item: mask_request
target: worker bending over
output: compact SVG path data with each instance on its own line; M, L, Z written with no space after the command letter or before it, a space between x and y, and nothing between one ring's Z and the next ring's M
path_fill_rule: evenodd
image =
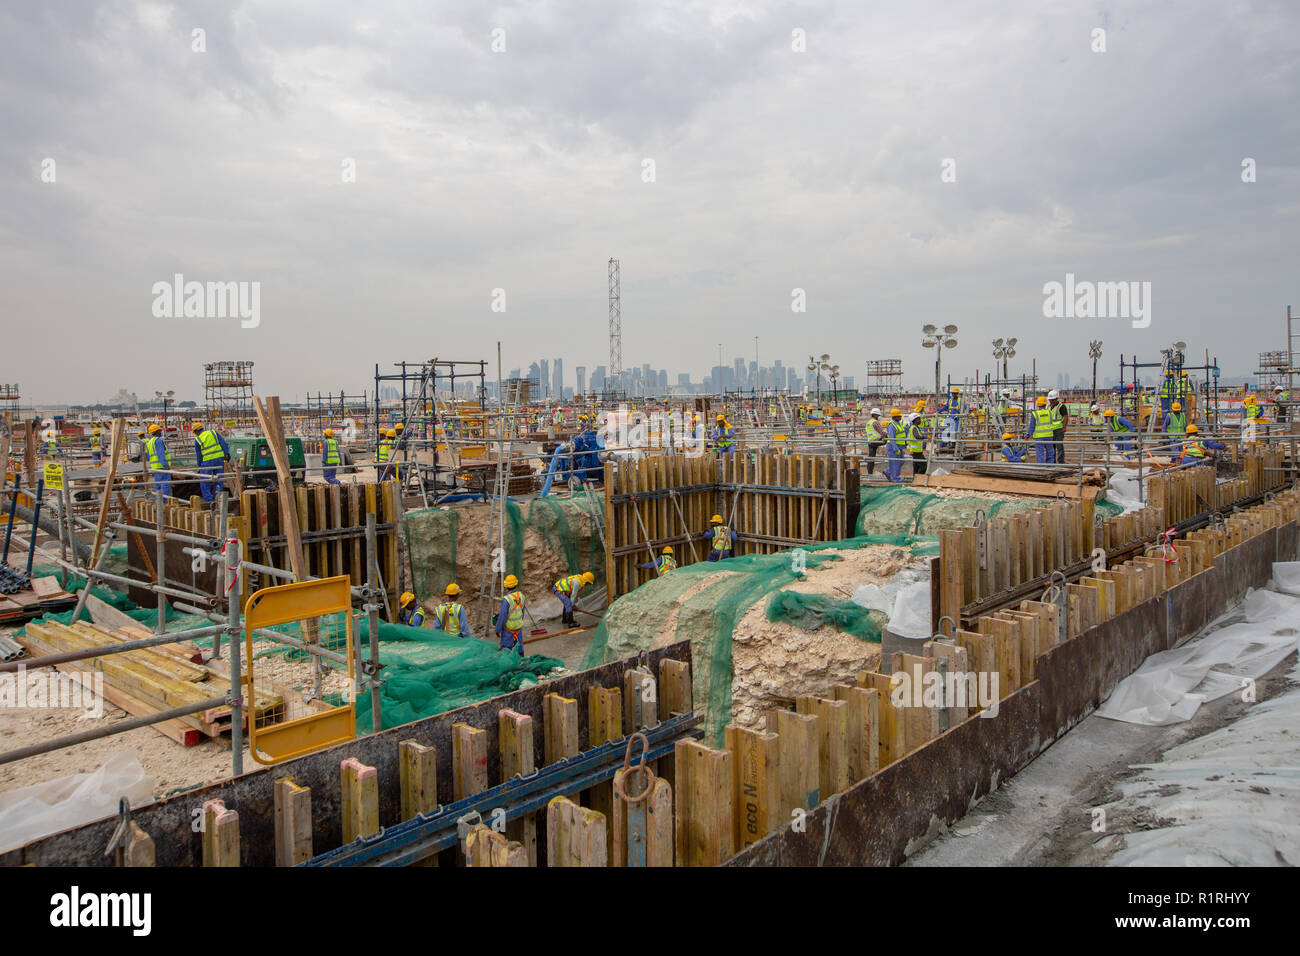
M146 460L155 486L161 490L164 496L170 497L172 492L170 466L160 424L154 423L149 426L149 436L145 446Z
M677 568L672 546L665 546L662 550L661 554L655 561L638 564L638 567L644 569L655 569L659 576Z
M1115 439L1118 450L1124 453L1130 452L1133 447L1131 439L1127 437L1135 434L1135 429L1131 421L1119 415L1111 408L1102 413L1112 437Z
M716 514L710 519L711 528L707 535L710 541L711 549L707 557L708 561L713 562L731 558L733 549L733 536L731 530L724 522L720 515Z
M1213 441L1202 441L1197 438L1198 432L1198 427L1192 423L1186 427L1186 436L1188 440L1182 447L1179 463L1204 461L1213 457L1209 452L1226 450L1226 445Z
M399 623L413 627L424 627L426 612L422 604L416 601L415 596L412 592L403 592L399 599Z
M200 490L204 501L213 502L222 483L217 477L224 471L224 463L230 459L230 452L225 439L213 430L207 428L198 421L191 426L194 436L194 447L200 473L208 475L209 479L200 481Z
M1002 436L1003 443L1001 447L1001 460L1005 462L1022 463L1026 450L1017 448L1010 443L1017 437L1011 432L1004 432Z
M552 590L560 600L564 609L562 620L565 625L571 627L577 627L576 622L573 616L573 603L584 586L592 584L595 580L593 572L588 571L578 574L568 575L556 581L552 586Z
M444 632L450 636L467 638L471 637L467 618L464 606L454 599L461 593L458 585L454 582L447 585L445 592L446 599L434 609L434 628Z
M522 636L522 628L525 611L524 597L518 588L518 578L513 574L507 574L503 583L506 591L498 612L495 629L500 641L499 649L507 651L514 650L522 657L524 653L524 644Z

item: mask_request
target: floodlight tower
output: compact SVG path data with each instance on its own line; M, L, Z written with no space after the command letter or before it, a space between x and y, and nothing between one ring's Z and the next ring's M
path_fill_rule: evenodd
M622 364L620 260L611 257L608 261L609 340L609 377L621 384Z
M948 324L941 330L932 324L928 324L923 327L923 347L936 349L935 391L936 407L940 401L941 377L941 358L943 348L951 348L957 346L957 341L954 335L958 330L957 325Z

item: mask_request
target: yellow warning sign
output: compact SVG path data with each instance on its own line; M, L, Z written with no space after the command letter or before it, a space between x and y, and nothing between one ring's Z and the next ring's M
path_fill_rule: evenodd
M46 490L63 490L63 464L54 462L47 462L44 466L44 481Z

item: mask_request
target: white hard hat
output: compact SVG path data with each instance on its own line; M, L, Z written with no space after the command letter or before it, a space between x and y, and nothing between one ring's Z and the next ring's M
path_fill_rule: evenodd
M1053 389L1054 390L1050 390L1047 396L1049 400L1059 398L1059 394L1057 390Z
M882 415L881 409L877 407L873 407L869 413L873 416L878 416Z
M1279 384L1274 386L1274 391L1282 391L1284 390L1283 386Z
M919 413L913 412L908 414L907 419L909 421L913 421L919 418Z
M1011 396L1012 392L1011 389L1003 389L1001 393L1004 396Z
M1090 410L1099 410L1099 405L1095 403L1094 403L1090 406Z

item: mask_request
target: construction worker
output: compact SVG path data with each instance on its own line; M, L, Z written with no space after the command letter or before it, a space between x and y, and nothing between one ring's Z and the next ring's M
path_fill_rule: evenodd
M710 519L711 529L706 535L710 542L711 549L707 557L708 561L713 562L731 558L733 549L733 536L731 530L724 522L720 515L716 514Z
M97 465L102 462L102 443L101 430L96 427L93 430L89 440L89 447L92 459L92 463Z
M378 480L383 481L392 477L392 460L396 436L396 428L390 428L382 432L383 436L377 446L375 459L378 472Z
M46 441L46 453L47 457L54 458L58 456L59 452L59 433L56 427L50 429Z
M1173 401L1170 406L1170 411L1165 416L1162 423L1163 430L1170 440L1170 457L1178 457L1181 452L1181 445L1188 426L1187 418L1180 401Z
M1089 418L1089 425L1093 428L1100 428L1104 427L1105 423L1100 406L1096 403L1092 403L1090 407Z
M906 429L907 449L910 453L913 461L913 476L926 474L927 465L924 447L924 443L927 435L923 428L920 415L916 412L911 412L908 417Z
M325 481L330 484L336 485L340 484L337 475L337 469L341 462L341 457L339 445L332 428L327 428L323 430L322 455L322 473Z
M1175 399L1185 404L1191 395L1192 389L1189 377L1188 372L1184 370L1179 373L1178 383L1175 395Z
M1174 399L1175 399L1178 386L1173 370L1171 369L1166 371L1163 381L1158 394L1161 407L1163 413L1167 414Z
M1005 432L1002 434L1001 459L1004 462L1022 463L1025 452L1025 449L1018 449L1010 443L1017 437L1011 432Z
M573 627L577 626L573 614L573 604L583 587L594 583L595 578L593 572L587 571L579 574L567 575L556 581L552 587L552 591L560 600L564 609L562 620L566 626Z
M734 428L726 419L724 414L717 414L716 422L712 432L712 438L718 455L734 455Z
M149 437L146 443L146 458L153 482L162 492L164 496L172 496L170 466L160 424L153 423L148 427Z
M1068 408L1064 403L1056 389L1048 392L1049 408L1053 418L1053 462L1060 464L1065 464L1064 436L1069 417Z
M137 441L139 446L135 454L131 460L143 463L146 461L146 431L142 429L137 432Z
M955 446L960 429L961 419L964 409L959 387L951 386L948 399L938 408L936 414L940 416L944 416L943 427L938 436L940 440L940 449L949 450Z
M506 591L498 612L495 629L500 641L499 649L507 651L515 649L522 658L524 652L524 644L522 636L522 629L525 611L524 597L518 589L518 578L513 574L507 574L503 583Z
M1010 389L1003 389L997 407L997 412L1000 418L1005 420L1011 416L1013 408L1011 401L1012 393Z
M890 413L890 421L885 425L886 451L888 459L886 470L886 476L889 481L895 483L901 483L901 472L903 457L903 446L906 436L907 426L903 423L901 409L893 408Z
M1198 439L1198 426L1191 424L1186 427L1186 435L1188 440L1182 447L1179 463L1203 461L1208 458L1212 458L1210 450L1219 451L1226 450L1226 445L1213 441L1203 441Z
M1285 423L1287 420L1287 412L1286 405L1290 400L1290 395L1288 390L1281 385L1275 385L1273 389L1273 399L1275 407L1275 420L1280 423Z
M445 592L446 599L434 609L434 628L442 631L453 637L471 638L465 607L455 599L462 589L454 582L447 585Z
M415 596L412 592L403 592L399 599L399 623L413 627L423 627L426 615L423 605L416 601Z
M1055 463L1055 450L1054 441L1056 432L1054 415L1047 405L1048 399L1040 394L1035 400L1035 409L1028 422L1028 430L1024 437L1035 442L1036 463Z
M200 473L210 476L208 480L200 482L200 490L204 501L213 502L222 484L216 477L220 475L224 469L224 463L230 459L229 448L224 438L199 422L193 422L192 427L196 459Z
M646 569L654 568L659 576L677 568L672 546L665 546L662 550L661 555L653 562L648 562L637 565L639 568Z
M1103 416L1107 424L1107 428L1115 439L1118 450L1125 453L1131 452L1133 446L1131 440L1121 436L1132 436L1136 430L1130 420L1117 414L1113 409L1106 409Z
M864 435L867 441L867 475L874 474L875 460L875 455L884 442L884 424L881 419L882 413L879 408L873 407L870 411L870 416L864 427Z

